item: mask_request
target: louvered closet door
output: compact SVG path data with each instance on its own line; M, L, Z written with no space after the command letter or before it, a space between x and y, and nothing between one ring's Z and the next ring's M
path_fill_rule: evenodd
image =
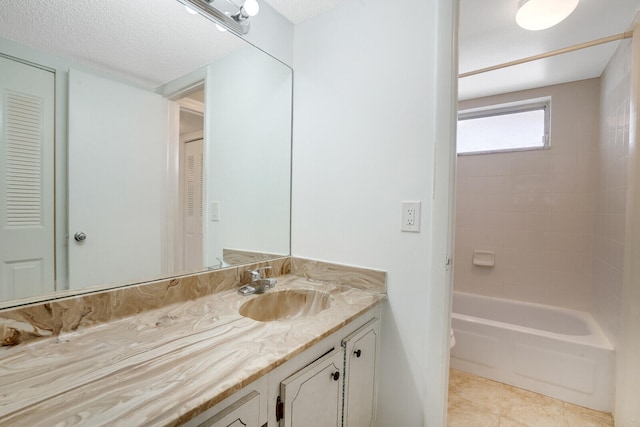
M0 186L2 192L0 196L0 300L26 297L54 291L54 122L54 73L0 57Z
M185 177L184 206L184 216L185 220L184 227L184 264L186 270L191 271L202 269L203 263L203 184L204 177L203 172L203 140L199 139L185 144L184 151L184 173Z

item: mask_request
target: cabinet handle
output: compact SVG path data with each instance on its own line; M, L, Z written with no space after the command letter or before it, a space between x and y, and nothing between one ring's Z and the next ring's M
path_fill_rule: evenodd
M354 352L355 356L358 358L360 358L362 353L360 349L359 349L355 351Z
M284 416L284 405L282 401L280 396L277 397L276 406L276 411L275 409L276 417L276 421L280 421Z
M338 371L334 372L331 376L334 381L338 381L340 377L340 373L341 372Z

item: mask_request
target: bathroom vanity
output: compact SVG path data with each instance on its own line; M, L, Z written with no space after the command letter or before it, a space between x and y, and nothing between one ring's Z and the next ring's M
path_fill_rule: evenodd
M306 262L289 270L287 260L275 287L262 295L242 296L237 293L238 283L222 286L227 280L209 279L215 292L195 298L186 298L104 322L94 321L118 299L108 293L135 292L141 300L152 301L157 297L153 284L140 285L139 289L110 290L103 295L92 295L48 303L48 307L28 307L0 311L4 346L0 350L0 377L0 425L87 425L288 426L314 426L316 421L335 420L335 426L370 424L361 420L373 417L375 405L375 376L379 335L379 303L384 300L384 272L378 272L383 282L372 286L371 274L364 271L325 269L335 278L325 281L311 277L318 264ZM258 321L240 314L241 307L251 301L277 294L293 293L309 295L311 305L319 298L329 302L324 309L314 313L302 312L271 321ZM164 295L179 294L179 288L204 290L206 279L189 277L164 283ZM61 330L48 337L28 341L26 331L46 336L45 321L37 317L46 312L53 313L51 325L62 322ZM225 274L241 278L246 268L236 267L207 274L214 278ZM66 324L76 311L83 312L81 326ZM6 345L21 329L22 342L16 345Z
M379 304L385 297L386 273L291 258L291 149L293 72L289 66L231 34L215 31L210 21L186 12L182 0L156 0L152 9L139 2L116 1L80 8L38 3L37 13L57 18L44 26L33 18L32 5L25 3L2 9L8 18L0 30L0 68L12 74L10 92L48 101L28 110L12 95L10 106L30 118L19 125L34 130L41 119L46 126L31 143L45 154L29 167L31 182L45 182L36 205L33 187L11 204L17 212L37 210L39 219L15 227L10 238L0 238L9 257L0 265L0 323L0 425L42 426L113 425L313 426L320 419L323 425L362 425L356 420L374 416ZM270 278L277 277L277 285L262 295L238 295L237 289L248 284L247 270L271 266ZM43 232L41 240L34 241L26 225ZM197 115L198 127L182 121ZM33 157L18 153L20 164Z
M185 426L210 426L214 427L279 425L284 427L301 426L307 427L322 426L342 426L343 418L346 426L367 426L372 424L375 414L375 378L379 330L378 309L372 309L349 324L251 384L200 415L187 422Z

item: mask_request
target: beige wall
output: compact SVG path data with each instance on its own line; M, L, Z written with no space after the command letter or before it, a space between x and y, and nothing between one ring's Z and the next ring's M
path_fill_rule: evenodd
M595 220L595 165L599 132L598 127L600 87L599 78L461 102L459 108L463 109L551 95L551 149L545 150L458 156L457 164L455 290L591 311L594 299L593 262ZM495 266L491 268L474 266L472 260L474 250L495 250Z
M631 100L631 40L622 43L601 77L601 127L596 168L597 174L595 246L594 259L594 278L596 297L595 316L612 343L616 348L619 332L620 304L622 290L627 196L627 183L629 156L629 123Z
M625 229L625 251L622 283L619 308L620 312L619 323L619 331L616 338L616 394L614 417L616 426L621 427L640 427L640 407L638 403L638 390L640 390L640 362L638 356L640 352L640 335L637 330L640 323L640 271L640 218L640 154L638 129L640 128L640 116L638 107L640 99L640 15L637 15L635 23L634 33L631 49L623 44L620 50L628 49L632 64L630 71L626 61L619 61L617 66L622 66L630 76L630 111L628 123L628 152L629 159L627 187L627 203Z

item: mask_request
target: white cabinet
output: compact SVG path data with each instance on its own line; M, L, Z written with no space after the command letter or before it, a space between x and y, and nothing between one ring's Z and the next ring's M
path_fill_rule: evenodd
M377 348L379 333L379 319L374 319L343 340L342 345L345 349L344 396L344 427L370 427L375 425L376 396L375 377L378 353Z
M362 319L360 323L337 332L331 342L337 345L317 360L306 366L291 366L299 370L290 375L291 370L285 373L273 371L274 377L279 378L288 375L280 384L275 420L280 427L375 427L376 395L376 373L378 356L379 320L371 315Z
M342 397L344 352L340 349L336 349L318 360L282 381L280 385L281 397L281 414L280 426L289 427L340 427L342 420Z
M198 427L260 427L259 422L260 394L254 390L249 394L213 417L201 423Z
M375 384L379 339L378 308L369 311L273 370L249 385L183 425L183 427L272 427L369 427L375 425L376 394Z
M181 427L261 427L267 425L267 412L266 408L267 396L267 377L262 377L244 388L223 400L211 408L199 415L183 424Z

